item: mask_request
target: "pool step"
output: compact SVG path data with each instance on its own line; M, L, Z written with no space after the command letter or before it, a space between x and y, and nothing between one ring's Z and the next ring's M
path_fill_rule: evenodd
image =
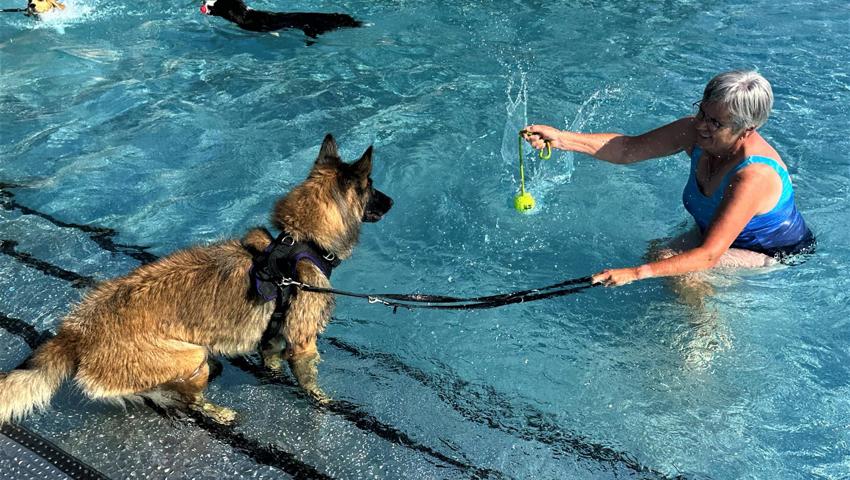
M37 434L19 425L5 424L0 427L0 480L58 480L62 479L85 480L109 480L107 477Z

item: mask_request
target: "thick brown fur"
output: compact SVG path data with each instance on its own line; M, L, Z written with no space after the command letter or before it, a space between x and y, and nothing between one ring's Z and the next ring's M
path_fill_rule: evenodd
M113 400L136 399L145 396L160 402L170 401L200 411L225 424L233 420L235 413L207 402L202 395L209 377L208 356L236 356L256 350L274 309L275 302L263 302L250 294L249 270L252 265L252 252L264 250L272 240L268 232L260 228L249 231L243 238L180 250L154 263L141 266L128 275L100 283L66 316L56 336L38 349L26 368L0 376L0 423L20 419L34 409L45 407L62 382L72 375L82 392L92 399ZM357 241L362 218L375 190L370 188L371 146L357 163L347 164L339 160L335 140L328 134L309 177L276 203L272 216L272 223L298 240L311 241L342 259L349 257ZM291 298L285 322L275 338L262 347L265 364L278 369L283 359L287 360L300 385L319 398L324 397L316 382L317 338L329 321L334 305L331 295L297 291ZM295 266L301 281L328 288L330 282L315 265L303 259Z

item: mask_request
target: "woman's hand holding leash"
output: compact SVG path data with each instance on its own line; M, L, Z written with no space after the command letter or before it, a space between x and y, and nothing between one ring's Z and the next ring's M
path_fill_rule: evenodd
M634 281L652 277L652 271L650 265L643 265L639 267L635 267L615 269L608 269L593 275L591 278L591 284L601 284L607 287L622 286L630 283Z

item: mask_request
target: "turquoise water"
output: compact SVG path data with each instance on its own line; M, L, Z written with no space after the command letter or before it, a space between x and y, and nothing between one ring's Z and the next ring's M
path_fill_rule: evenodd
M69 386L54 400L53 410L31 417L25 424L114 478L305 478L319 472L331 478L847 478L850 474L850 304L848 209L850 173L847 106L850 101L850 8L844 1L472 2L252 2L255 8L347 12L369 24L365 28L329 33L308 47L300 33L252 34L199 14L196 2L68 0L65 13L39 23L18 15L0 13L0 177L4 201L0 214L0 312L7 328L16 318L41 331L54 329L88 282L124 274L143 261L190 245L238 235L250 226L265 224L274 199L304 178L326 131L334 134L348 160L375 145L375 185L393 197L396 205L381 223L364 226L358 251L333 275L336 288L478 295L538 286L638 262L651 240L680 232L689 221L679 200L689 164L684 155L624 168L565 153L544 164L529 155L528 187L539 203L533 215L517 215L510 206L517 184L515 130L526 121L594 131L638 133L687 114L711 75L732 68L756 68L774 84L775 112L762 131L790 168L800 208L819 239L819 254L800 267L714 278L709 321L694 323L694 315L660 279L485 312L397 312L348 298L339 300L334 320L321 341L321 383L336 403L320 409L300 397L289 381L269 380L240 362L228 362L208 396L243 413L242 423L223 434L189 422L171 421L144 407L119 408L87 402ZM13 368L30 354L30 345L8 328L0 330L0 369ZM0 0L2 9L21 3Z

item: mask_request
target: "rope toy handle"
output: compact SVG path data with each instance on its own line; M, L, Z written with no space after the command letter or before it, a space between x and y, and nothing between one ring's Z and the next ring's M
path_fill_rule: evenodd
M550 159L552 154L552 150L550 142L546 139L544 142L544 149L541 149L538 154L539 158L543 159L544 160L548 160Z
M552 149L550 141L544 139L544 148L539 151L538 155L539 159L548 160L551 158L552 153ZM524 135L532 133L526 130L522 130L518 133L522 140L524 140Z
M524 176L524 157L523 144L524 140L523 136L526 131L521 131L519 135L519 161L520 183L520 190L522 196L526 193L525 187Z

